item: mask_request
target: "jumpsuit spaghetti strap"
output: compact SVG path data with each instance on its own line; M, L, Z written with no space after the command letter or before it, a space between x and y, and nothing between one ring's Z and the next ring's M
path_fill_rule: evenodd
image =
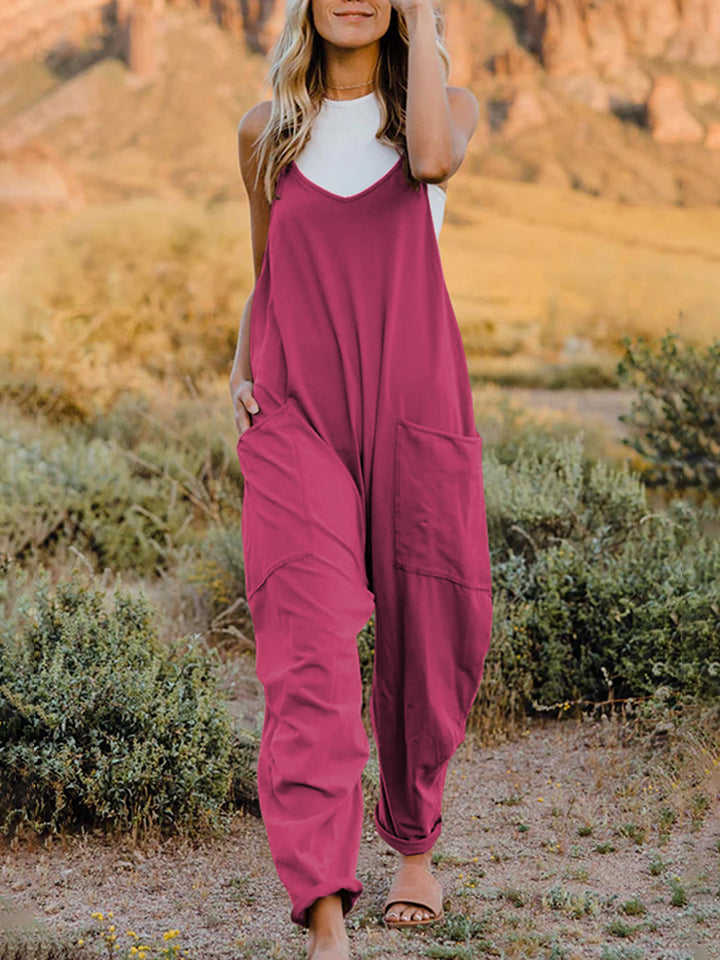
M405 180L402 155L384 176L352 196L338 196L305 177L293 161L282 169L271 206L267 244L251 307L249 351L254 390L260 409L236 444L243 477L242 532L247 597L256 634L256 671L266 698L257 774L260 807L275 867L292 901L291 921L308 927L307 909L318 897L342 892L344 914L353 907L364 888L356 873L364 813L361 775L370 753L361 714L362 688L356 637L375 609L375 651L370 713L380 766L380 797L374 809L374 828L391 847L407 855L430 850L440 834L442 797L448 763L465 736L467 718L478 691L491 636L492 589L482 470L482 439L476 427L464 345L446 286L425 183L416 192Z

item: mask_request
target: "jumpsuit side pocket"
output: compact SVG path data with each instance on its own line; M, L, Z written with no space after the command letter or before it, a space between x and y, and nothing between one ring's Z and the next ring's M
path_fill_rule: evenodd
M397 567L416 574L444 578L474 589L491 590L491 574L482 467L482 438L478 432L473 436L448 432L400 418L396 425L394 479L394 562Z
M237 444L237 452L243 476L243 496L241 520L246 592L248 601L274 570L291 560L306 556L309 552L309 527L306 494L299 472L292 404L290 398L256 421L240 435Z

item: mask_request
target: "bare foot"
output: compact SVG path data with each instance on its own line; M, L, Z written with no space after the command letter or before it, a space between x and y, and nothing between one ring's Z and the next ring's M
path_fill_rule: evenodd
M386 919L393 921L427 920L433 915L428 909L417 904L409 904L399 901L395 901L387 908ZM423 853L414 855L405 855L400 852L401 865L405 863L417 863L423 866L429 871L431 866L432 856L432 850Z
M340 893L316 899L309 911L308 960L349 960L349 939L345 925L342 909L342 899Z

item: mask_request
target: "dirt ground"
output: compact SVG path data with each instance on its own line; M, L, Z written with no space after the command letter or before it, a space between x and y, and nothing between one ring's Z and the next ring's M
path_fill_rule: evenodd
M434 872L444 885L446 920L423 931L388 931L381 923L381 908L397 856L374 831L369 799L357 873L365 889L347 919L353 958L531 958L581 960L716 960L720 955L720 758L707 754L699 742L694 757L685 749L684 779L681 783L663 748L625 741L619 722L539 720L515 740L487 748L472 729L449 765L443 808L443 831L435 847ZM12 926L82 937L88 942L112 922L122 958L131 942L161 945L146 957L162 956L163 933L178 931L171 941L195 960L298 960L305 956L305 932L290 922L290 901L274 869L262 820L239 813L224 841L194 843L172 841L144 851L92 836L32 849L26 844L0 850L0 934Z

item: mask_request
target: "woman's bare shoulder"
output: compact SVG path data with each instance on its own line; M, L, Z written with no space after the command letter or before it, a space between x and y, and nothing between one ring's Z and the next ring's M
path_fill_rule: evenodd
M479 114L479 104L477 98L471 90L465 87L447 86L446 91L454 122L464 131L468 142L473 134L478 122ZM437 184L446 192L450 178Z
M238 135L241 142L250 144L260 136L264 129L270 116L273 102L272 100L267 100L259 103L248 110L241 118L238 124Z
M255 105L242 116L238 124L238 157L240 169L247 189L251 191L256 178L257 168L257 157L256 152L257 142L262 133L269 119L273 100L268 100Z

